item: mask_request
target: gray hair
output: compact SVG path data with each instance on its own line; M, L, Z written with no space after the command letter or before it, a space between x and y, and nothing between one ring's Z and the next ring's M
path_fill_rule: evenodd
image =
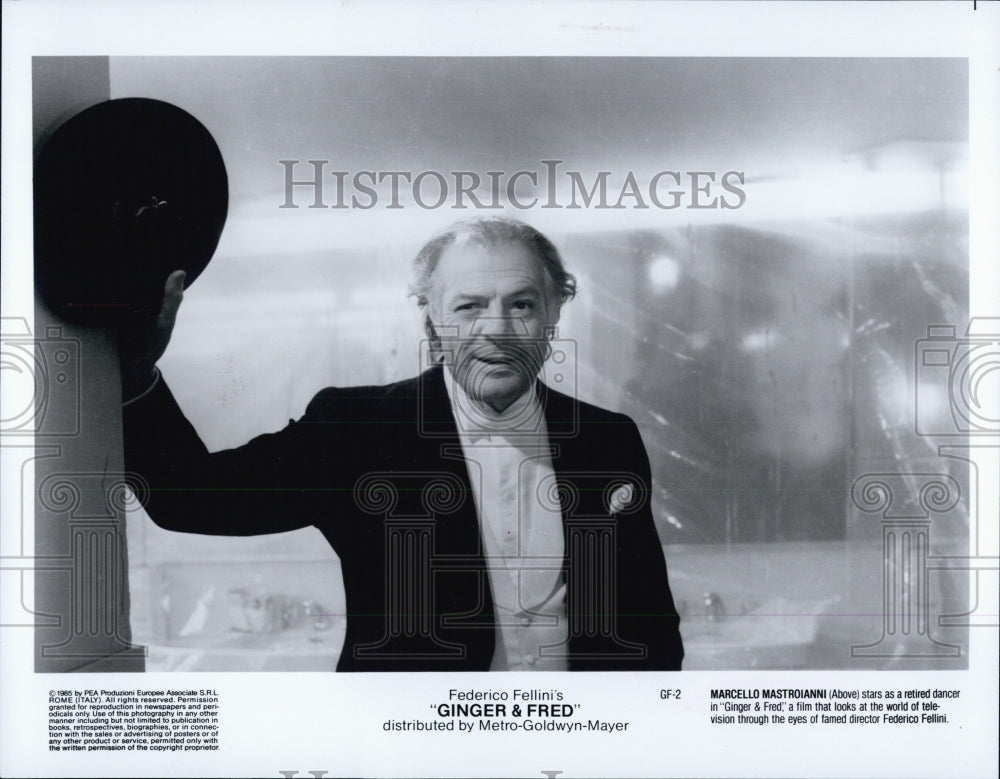
M490 247L506 243L513 243L525 246L537 260L545 282L547 296L557 301L559 306L573 298L577 291L576 278L566 270L561 257L553 243L540 232L526 223L510 218L498 217L480 217L456 223L434 237L419 251L412 264L413 278L410 288L410 295L415 297L420 308L426 312L429 303L434 274L441 257L446 249L456 243L459 238L468 238L472 241ZM432 330L429 318L425 318L425 328L431 336Z

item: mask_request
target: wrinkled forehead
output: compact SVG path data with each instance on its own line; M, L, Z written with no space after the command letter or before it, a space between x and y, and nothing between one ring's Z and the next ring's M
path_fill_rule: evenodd
M534 254L532 247L525 241L513 235L493 235L470 228L458 230L453 241L444 251L454 250L458 251L478 249L495 254L505 254L522 253L530 258L536 265L540 261Z
M433 285L438 295L448 296L461 293L506 294L525 289L529 289L543 297L545 293L545 280L541 263L530 247L519 241L510 239L491 240L475 233L459 234L453 243L443 251L433 275Z

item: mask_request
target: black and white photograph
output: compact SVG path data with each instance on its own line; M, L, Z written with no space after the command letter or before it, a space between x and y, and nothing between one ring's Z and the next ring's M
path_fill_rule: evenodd
M937 49L929 13L882 50L836 26L836 45L802 46L823 29L822 12L868 4L695 3L551 5L533 25L503 2L488 10L427 3L421 29L403 32L418 15L393 3L316 14L333 25L330 43L267 40L261 20L236 19L249 41L223 45L174 33L157 46L119 45L110 31L68 48L41 31L15 50L18 101L4 97L3 516L3 614L5 686L34 708L13 758L14 706L4 706L2 739L9 775L925 775L990 775L996 750L997 482L1000 310L996 286L997 71L973 25L997 20L993 9L939 11L951 37ZM808 36L769 48L765 31L736 47L702 30L707 46L657 44L680 36L667 19L707 19L706 5L796 14L810 23ZM792 741L826 756L819 763L779 757ZM715 745L775 751L747 765ZM886 764L863 757L882 743L910 755ZM464 36L438 28L452 11ZM376 42L363 37L384 22L392 32Z

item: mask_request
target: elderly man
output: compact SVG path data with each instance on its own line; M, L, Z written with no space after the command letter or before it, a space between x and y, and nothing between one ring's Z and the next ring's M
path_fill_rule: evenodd
M162 311L143 346L124 358L126 462L149 486L137 488L153 521L169 530L228 535L260 534L316 525L340 556L346 593L347 631L338 671L677 670L684 655L662 551L650 512L650 468L638 431L630 419L558 393L538 380L563 303L575 294L575 282L550 241L525 223L492 217L461 223L432 239L415 258L413 292L421 308L435 365L415 378L383 387L327 388L314 397L302 418L277 433L259 436L237 449L209 454L152 366L166 347L180 301L183 279L179 272L169 277Z

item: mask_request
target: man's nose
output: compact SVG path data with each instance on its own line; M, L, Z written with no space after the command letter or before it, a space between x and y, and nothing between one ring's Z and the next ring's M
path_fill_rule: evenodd
M518 317L511 316L498 305L493 304L484 309L476 324L477 334L483 336L508 337L523 334L524 329L523 324Z
M499 315L496 316L484 314L478 321L478 334L482 336L491 337L506 337L517 334L512 317Z

